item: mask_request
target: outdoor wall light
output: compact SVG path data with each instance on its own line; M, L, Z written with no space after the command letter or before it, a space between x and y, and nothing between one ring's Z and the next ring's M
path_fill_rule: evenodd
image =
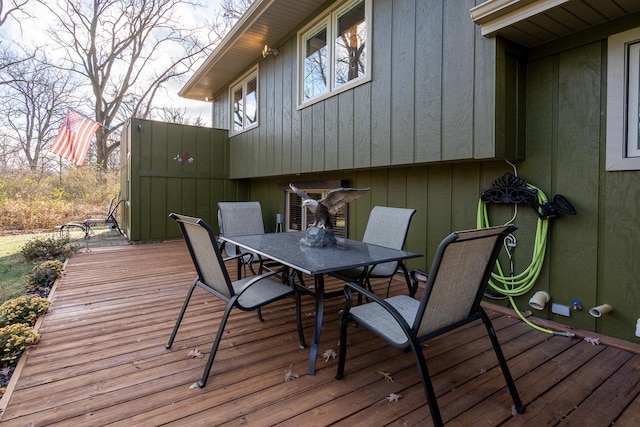
M278 49L273 48L269 48L268 45L265 44L263 50L262 49L262 54L263 58L267 58L269 56L277 56L279 52Z
M545 304L549 302L551 298L550 294L544 291L538 291L529 299L529 305L536 310L540 310L544 309Z
M598 318L602 316L603 314L607 314L612 312L612 306L608 304L604 304L590 309L589 312L592 316Z

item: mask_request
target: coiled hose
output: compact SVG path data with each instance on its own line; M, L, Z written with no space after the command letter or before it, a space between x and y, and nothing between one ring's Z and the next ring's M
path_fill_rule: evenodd
M489 286L495 291L507 297L512 307L522 321L531 327L539 331L550 334L571 337L575 335L570 332L559 332L544 328L534 324L525 317L518 308L514 301L513 297L524 295L532 289L541 271L546 251L549 218L540 218L539 214L536 228L536 232L531 262L527 268L522 272L515 276L511 271L509 275L505 275L499 260L496 263L497 273L492 273L492 279L489 280ZM487 204L479 200L477 215L477 228L485 228L490 227L488 215ZM544 206L548 200L545 194L538 188L528 183L528 187L537 191L538 201L538 206ZM512 258L510 252L508 257Z

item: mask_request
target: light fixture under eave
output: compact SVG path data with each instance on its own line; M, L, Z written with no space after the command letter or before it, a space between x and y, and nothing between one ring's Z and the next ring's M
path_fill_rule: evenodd
M269 56L277 56L279 52L278 53L278 49L273 48L269 48L268 45L265 44L263 50L262 49L262 54L263 58L267 58Z

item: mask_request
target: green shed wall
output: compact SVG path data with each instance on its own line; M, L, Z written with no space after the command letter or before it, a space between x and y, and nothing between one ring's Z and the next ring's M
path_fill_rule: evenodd
M241 200L245 198L247 190L241 181L229 181L227 130L188 126L132 118L128 123L123 134L123 164L127 165L126 172L122 174L126 200L124 218L125 230L132 241L160 240L180 237L179 229L167 216L174 211L203 218L217 230L217 202L224 200ZM194 162L180 162L174 157L188 154Z

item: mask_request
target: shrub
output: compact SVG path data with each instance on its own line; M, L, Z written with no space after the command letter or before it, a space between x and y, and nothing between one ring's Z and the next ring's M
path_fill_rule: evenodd
M48 237L46 238L36 238L27 242L22 249L23 256L29 261L41 261L58 259L59 260L63 260L70 256L73 252L74 248L68 245L70 238L58 238Z
M37 173L26 170L16 170L0 173L0 216L3 220L0 229L15 230L48 229L70 222L83 219L88 212L104 212L109 201L119 190L119 173L115 172L105 173L96 167L83 167L70 170L61 175Z
M50 305L50 301L37 295L24 295L4 302L0 307L0 327L16 324L21 324L33 325L39 315L45 312Z
M63 264L60 260L50 260L42 263L33 268L32 273L28 274L27 278L29 282L29 288L35 292L42 296L46 296L57 278L60 276Z
M0 363L5 367L16 363L23 352L28 346L35 343L39 336L29 325L17 323L0 328Z

